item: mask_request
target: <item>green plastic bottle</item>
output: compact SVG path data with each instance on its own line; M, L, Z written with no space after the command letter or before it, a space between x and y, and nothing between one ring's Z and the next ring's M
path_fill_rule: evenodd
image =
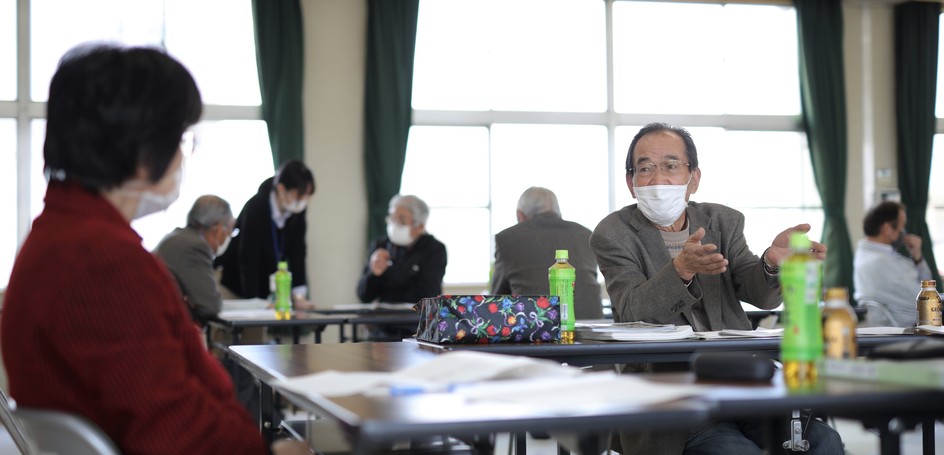
M555 255L556 261L549 269L549 282L550 288L549 295L559 297L560 319L561 324L560 335L560 341L563 343L572 343L575 327L574 303L575 269L568 261L569 254L567 250L556 250Z
M822 286L822 263L810 254L811 242L804 233L793 233L790 238L791 255L781 265L780 278L784 303L784 333L781 345L781 357L784 367L784 378L788 387L798 387L811 385L817 381L817 361L822 358L824 348L819 304Z
M292 282L292 274L288 270L288 265L286 261L280 261L275 275L275 285L276 289L275 296L275 311L277 320L289 320L292 316L291 286Z

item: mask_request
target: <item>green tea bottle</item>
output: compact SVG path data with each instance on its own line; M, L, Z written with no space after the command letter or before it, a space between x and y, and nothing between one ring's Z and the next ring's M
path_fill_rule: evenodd
M275 311L277 320L287 320L291 319L292 315L291 287L292 283L292 274L288 270L288 265L286 261L279 261L278 268L275 274Z
M556 262L549 268L549 282L550 288L549 295L559 297L560 319L560 341L563 343L572 343L575 326L574 303L573 297L575 284L575 268L569 264L568 259L569 255L568 250L556 250L555 253Z
M816 362L822 358L824 351L821 314L819 304L821 293L822 263L811 254L811 242L804 233L793 233L790 238L791 253L781 266L780 278L784 303L784 332L781 344L781 357L784 367L784 378L788 387L806 386L815 383L817 379Z

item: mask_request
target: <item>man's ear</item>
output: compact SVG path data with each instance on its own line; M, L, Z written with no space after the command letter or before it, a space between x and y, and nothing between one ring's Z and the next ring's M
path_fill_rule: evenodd
M527 220L527 218L522 210L516 210L516 217L518 224Z
M631 194L635 200L636 196L634 189L634 185L632 180L632 176L628 171L625 176L627 186L631 193Z

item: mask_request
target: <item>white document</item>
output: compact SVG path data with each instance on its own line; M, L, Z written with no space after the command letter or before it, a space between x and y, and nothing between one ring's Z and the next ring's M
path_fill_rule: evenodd
M907 328L895 327L858 327L856 330L856 336L881 335L893 335L904 334Z
M444 392L452 390L455 386L481 382L493 384L500 380L527 378L567 378L582 374L581 369L565 366L551 360L468 351L453 351L438 355L430 361L394 372L343 372L331 371L289 378L280 382L282 386L297 393L327 396L341 396L361 393L366 394L399 394Z
M944 327L940 326L924 325L920 325L915 328L928 333L939 335L944 335Z
M222 302L222 306L221 310L222 312L238 310L251 310L266 309L269 304L268 300L257 298L251 299L224 299Z
M228 320L275 320L275 315L274 310L270 309L244 309L240 310L234 310L222 311L218 314L221 319Z
M769 329L759 327L755 330L733 330L733 329L717 331L695 332L694 337L701 339L712 340L721 339L744 338L779 338L783 336L783 328Z
M658 404L701 394L707 386L691 384L669 384L652 382L639 375L620 375L608 372L592 372L576 377L562 379L558 378L534 378L489 382L457 387L453 393L460 395L470 401L525 404L540 408L548 413L570 413L578 410L582 412L594 410L621 409ZM559 399L548 399L548 397L559 397Z
M694 333L690 325L654 324L637 321L636 322L616 323L576 323L575 328L575 338L579 340L624 341L651 341L684 339L693 337Z

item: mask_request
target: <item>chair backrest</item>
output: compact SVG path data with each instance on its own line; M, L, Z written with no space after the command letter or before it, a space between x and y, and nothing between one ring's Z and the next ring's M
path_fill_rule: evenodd
M96 425L90 421L79 416L59 411L45 410L26 408L20 408L12 413L25 428L32 439L43 453L82 455L119 455L119 451L109 437Z
M896 319L888 309L885 304L873 300L861 299L858 303L859 306L865 308L867 312L865 316L865 321L868 325L875 326L899 327L898 321Z
M15 402L7 397L3 390L0 388L0 419L21 454L30 455L38 454L39 451L33 442L27 435L23 427L13 413L16 408Z

